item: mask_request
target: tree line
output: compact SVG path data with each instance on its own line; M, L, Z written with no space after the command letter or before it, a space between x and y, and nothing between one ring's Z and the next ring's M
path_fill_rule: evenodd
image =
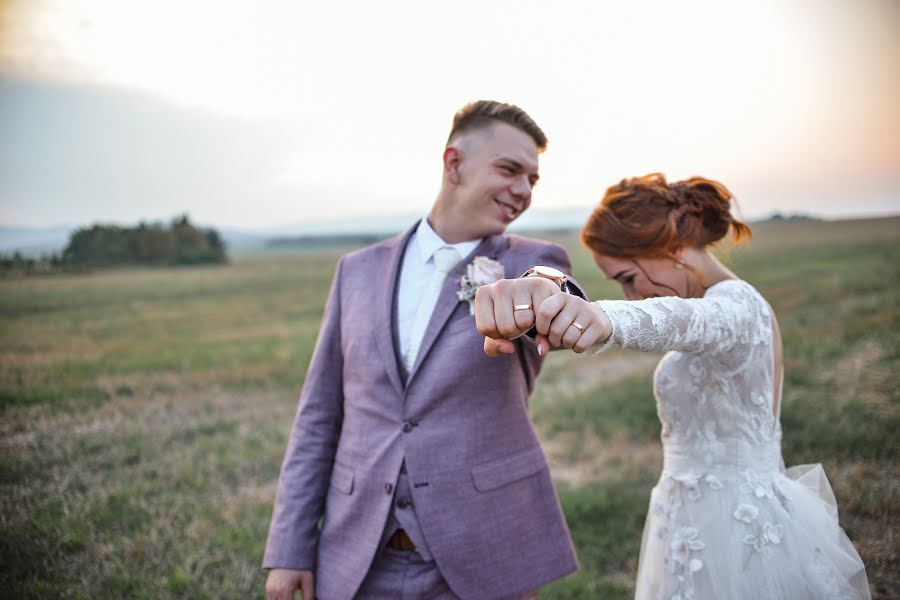
M62 252L45 255L37 259L24 257L18 251L12 255L0 255L0 267L3 271L48 272L134 265L139 266L164 266L226 263L227 259L225 244L220 234L214 229L201 229L191 224L186 214L172 220L168 227L158 223L149 224L142 222L135 227L97 224L74 231Z

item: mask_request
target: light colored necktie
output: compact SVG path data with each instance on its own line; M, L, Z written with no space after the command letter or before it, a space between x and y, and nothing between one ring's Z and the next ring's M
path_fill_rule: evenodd
M437 250L433 256L435 270L423 293L411 327L409 341L409 348L406 359L406 368L408 373L412 371L412 367L415 363L421 342L447 275L452 268L462 259L457 250L447 245Z

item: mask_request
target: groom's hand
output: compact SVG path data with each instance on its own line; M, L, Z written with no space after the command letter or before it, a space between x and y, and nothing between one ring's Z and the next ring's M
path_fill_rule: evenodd
M304 570L280 569L270 569L266 583L266 600L294 600L295 592L300 589L302 600L314 600L314 575L312 571Z
M514 353L515 348L511 341L521 336L535 325L535 309L548 297L561 293L559 287L554 283L544 278L531 277L522 279L506 279L478 288L475 299L475 310L476 326L479 332L486 337L484 349L489 356ZM542 345L539 339L539 350L546 350L546 341Z

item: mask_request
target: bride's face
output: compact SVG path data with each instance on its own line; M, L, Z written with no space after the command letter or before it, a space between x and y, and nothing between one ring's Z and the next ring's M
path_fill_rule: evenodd
M685 271L673 257L632 259L606 256L593 252L595 262L607 278L617 281L622 287L627 300L636 300L664 296L674 296L687 297L687 281Z

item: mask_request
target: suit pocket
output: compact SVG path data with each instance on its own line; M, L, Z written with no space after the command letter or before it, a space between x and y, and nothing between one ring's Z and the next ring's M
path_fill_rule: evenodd
M541 447L536 445L523 451L486 463L475 466L472 470L472 476L475 487L480 493L492 490L525 478L545 470L547 466Z
M353 470L338 463L334 463L330 481L330 485L340 491L346 494L352 494L354 484L355 474Z

